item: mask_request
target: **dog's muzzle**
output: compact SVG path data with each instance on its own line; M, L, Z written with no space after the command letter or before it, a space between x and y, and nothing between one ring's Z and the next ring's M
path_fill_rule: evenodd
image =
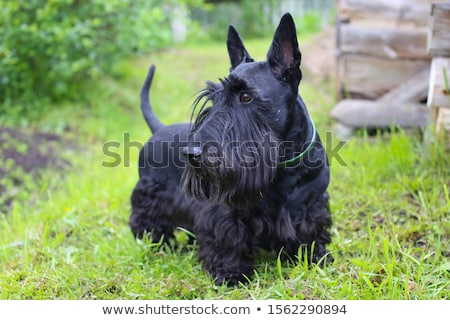
M185 156L189 163L194 166L198 166L198 164L199 164L202 152L202 148L197 146L189 146L181 149L181 153Z

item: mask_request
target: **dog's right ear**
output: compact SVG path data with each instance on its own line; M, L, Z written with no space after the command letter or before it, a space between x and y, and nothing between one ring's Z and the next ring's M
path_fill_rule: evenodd
M230 71L231 71L240 64L255 61L250 56L246 49L240 36L236 29L230 25L228 32L227 47L230 59L231 66Z
M301 55L298 45L295 23L292 17L289 13L283 14L283 16L275 32L271 46L267 54L267 60L275 77L282 82L291 84L295 88L298 86L302 76L300 69Z

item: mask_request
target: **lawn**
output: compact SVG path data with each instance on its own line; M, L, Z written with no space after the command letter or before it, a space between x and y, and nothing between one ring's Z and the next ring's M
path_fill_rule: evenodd
M43 116L26 120L17 118L3 119L3 124L22 129L58 134L64 141L55 146L71 165L61 169L46 169L37 176L23 178L24 184L16 193L13 203L0 217L0 299L450 299L450 156L438 143L423 148L418 132L395 130L370 136L362 132L348 141L341 142L332 131L332 122L328 114L334 103L332 84L305 74L300 90L330 155L332 178L330 190L333 219L333 241L329 248L336 260L333 264L323 268L308 265L302 261L297 264L280 264L276 254L260 252L252 282L237 288L217 287L196 260L196 247L183 243L183 233L178 234L180 245L160 247L149 242L136 243L127 225L130 209L129 198L137 178L137 146L143 144L150 134L140 113L138 93L150 63L156 64L157 68L151 95L154 108L164 123L170 123L189 120L194 97L206 80L216 80L227 75L229 67L225 44L202 44L174 48L124 62L116 67L126 74L118 79L106 78L91 85L91 90L79 103L64 103L54 106ZM255 58L263 59L270 43L269 39L247 41L247 47ZM120 153L120 163L112 164L117 159L108 152Z

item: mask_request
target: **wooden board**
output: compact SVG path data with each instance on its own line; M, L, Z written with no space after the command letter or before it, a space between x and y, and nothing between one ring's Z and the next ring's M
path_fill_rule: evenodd
M427 25L432 3L437 1L435 0L392 0L339 0L337 4L337 14L340 19L350 20L361 19L367 19L380 20L387 19L402 22L411 22L418 25Z
M446 73L448 81L450 82L450 58L437 57L432 59L430 73L430 79L427 106L434 108L450 108L450 90L446 86L444 78L444 72Z
M439 108L437 113L436 126L436 130L438 134L440 133L444 130L448 132L450 132L450 109L446 108Z
M430 22L430 26L428 35L427 48L430 55L439 56L450 56L450 3L441 3L437 4L433 4Z
M427 41L427 33L426 29L406 29L396 28L398 29L389 28L343 24L339 29L340 33L338 47L340 54L354 53L355 54L363 54L393 59L408 58L428 59L426 47Z
M372 99L377 99L400 84L406 81L424 69L428 69L430 64L429 60L394 60L358 55L344 55L340 57L338 64L338 92L344 92L345 97L347 92L351 96L362 97Z
M393 125L398 125L405 128L416 127L422 127L428 122L429 116L429 108L421 104L404 102L385 102L351 99L353 100L342 100L335 106L331 112L331 116L338 121L346 126L358 128L364 127L369 128L381 128L389 127Z
M413 102L419 102L425 100L427 97L429 86L430 69L427 68L412 77L395 88L388 92L378 99L379 102L385 101L388 102L392 101Z

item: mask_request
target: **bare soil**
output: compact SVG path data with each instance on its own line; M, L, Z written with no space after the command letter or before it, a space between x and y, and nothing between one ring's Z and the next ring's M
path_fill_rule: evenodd
M25 179L25 176L30 175L36 178L42 170L49 168L60 170L68 166L70 162L62 157L60 151L67 146L67 141L62 137L55 134L40 132L36 132L29 130L0 127L0 210L10 206L15 194L17 194L17 188L20 188Z

